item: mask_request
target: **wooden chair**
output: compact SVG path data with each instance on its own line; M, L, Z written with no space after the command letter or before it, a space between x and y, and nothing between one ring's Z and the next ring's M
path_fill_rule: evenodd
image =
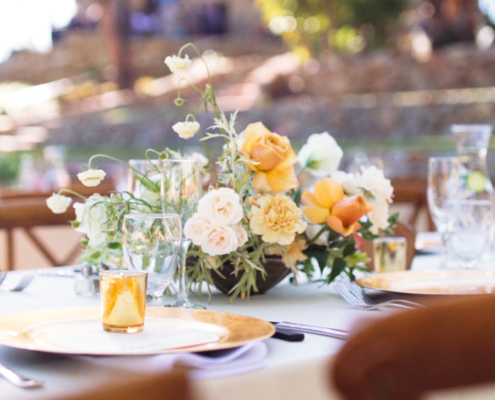
M173 371L165 374L155 374L151 376L143 377L144 376L121 380L117 380L104 386L91 389L74 396L64 396L64 400L134 400L138 399L155 400L192 400L189 381L185 373L178 371Z
M495 295L488 295L454 300L444 300L426 308L403 312L372 323L358 331L349 339L335 358L329 375L337 388L347 400L385 400L389 399L406 400L419 400L426 393L433 390L446 389L491 382L495 382L495 340Z
M6 236L7 270L13 270L15 266L14 229L21 229L35 246L49 262L53 266L64 266L74 261L81 249L81 245L78 243L72 248L66 256L61 259L54 254L40 239L34 230L35 227L54 226L69 226L71 220L75 220L75 213L73 207L69 207L66 213L60 214L55 214L50 211L46 204L46 200L53 192L21 192L13 190L7 190L3 189L0 193L0 230L5 230ZM108 182L104 182L96 187L87 187L78 182L73 183L67 188L84 196L90 196L95 193L107 194L116 188L112 180ZM81 200L73 198L76 202Z
M409 217L406 221L411 227L417 227L418 219L421 212L425 210L427 217L428 231L435 231L435 226L431 218L428 207L427 198L427 182L425 178L414 176L409 177L404 177L392 179L391 183L394 188L394 199L393 197L394 204L406 204L412 206L412 211Z
M69 226L70 221L75 219L74 208L70 207L65 214L55 214L47 207L45 198L21 198L19 199L2 200L0 203L0 229L5 230L6 236L7 270L13 270L15 266L14 229L21 229L34 245L53 266L61 266L66 265L73 260L80 250L80 243L73 247L66 257L59 259L41 240L34 230L35 227L60 225Z

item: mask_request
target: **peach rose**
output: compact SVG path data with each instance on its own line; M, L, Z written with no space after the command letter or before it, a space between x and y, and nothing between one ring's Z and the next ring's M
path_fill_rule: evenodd
M371 205L367 202L362 194L358 194L354 196L346 198L342 187L336 180L329 178L324 178L316 183L314 187L314 193L304 190L302 197L303 212L310 221L318 224L325 223L333 230L344 236L348 236L357 231L362 226L358 223L362 216L372 211Z
M244 132L244 136L241 147L241 151L249 156L251 160L256 161L256 165L248 162L247 165L256 173L253 179L253 186L258 189L268 192L272 191L277 193L298 187L297 178L293 166L297 161L297 157L292 148L288 138L269 131L261 122L256 122L248 125Z
M360 229L361 225L358 221L366 214L372 210L371 205L366 200L362 194L359 194L339 201L332 207L331 214L325 219L328 226L344 236L348 236Z

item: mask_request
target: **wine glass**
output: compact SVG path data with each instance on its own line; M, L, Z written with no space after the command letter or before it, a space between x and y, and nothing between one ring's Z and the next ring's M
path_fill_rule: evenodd
M161 300L163 293L172 281L177 267L182 235L182 226L180 217L176 214L140 213L138 214L128 214L124 216L123 227L123 250L128 270L147 271L148 276L147 285L147 303L157 303Z
M449 212L449 202L457 197L459 193L459 184L460 162L457 157L430 157L428 167L428 179L427 196L430 213L439 233L440 233L442 242L442 265L446 266Z
M457 199L450 202L448 228L449 232L448 239L448 253L449 261L457 264L461 261L460 268L474 268L480 259L486 249L489 242L493 219L492 210L492 205L490 200Z
M161 195L163 212L177 213L180 216L183 227L196 210L201 193L201 186L198 161L189 159L166 159L162 161L162 174ZM186 261L187 257L187 252L190 245L191 241L182 235L179 269L179 291L178 296L174 303L168 306L175 307L199 309L205 309L205 307L191 302L188 297L189 287L187 283Z

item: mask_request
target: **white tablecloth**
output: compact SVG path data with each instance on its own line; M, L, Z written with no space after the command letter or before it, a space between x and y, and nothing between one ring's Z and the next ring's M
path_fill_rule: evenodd
M249 399L320 399L339 398L328 386L328 367L331 356L338 351L343 342L337 339L307 334L303 342L294 343L271 339L267 340L268 350L266 369L224 378L192 382L196 400ZM281 284L265 295L254 296L248 301L237 300L232 304L227 304L227 296L214 294L212 305L205 304L209 309L247 315L271 321L288 321L325 326L342 329L352 329L355 324L364 320L389 315L391 311L362 311L354 309L338 296L331 287L314 284L304 284L297 287L287 284ZM45 388L33 390L21 390L0 379L0 399L57 398L117 378L124 379L127 374L133 374L127 365L120 368L94 364L81 357L49 354L18 350L0 346L0 362L26 375L45 382ZM38 276L24 292L13 293L0 291L0 315L28 310L60 307L99 306L99 298L86 298L75 295L72 278L61 277ZM416 258L413 268L422 269L437 266L439 259L434 256L422 256ZM7 279L14 281L25 271L10 273ZM458 398L460 391L456 393L453 398ZM465 399L473 398L471 393Z

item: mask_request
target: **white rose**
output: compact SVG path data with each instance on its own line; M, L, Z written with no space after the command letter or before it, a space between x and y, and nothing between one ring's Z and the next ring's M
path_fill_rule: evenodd
M313 239L320 231L324 226L325 225L313 224L308 224L305 231L308 239L308 241L312 241ZM327 230L319 236L317 240L314 243L314 244L323 246L328 245L329 233L329 231Z
M172 73L180 73L184 72L188 69L191 64L191 61L187 55L183 58L182 58L178 56L174 55L172 56L167 56L164 61L167 66L168 66Z
M202 233L201 244L202 251L212 256L224 255L236 250L238 247L238 242L236 232L231 228L227 226L223 227L216 227L208 229Z
M238 247L240 247L247 243L249 238L246 230L242 225L238 224L235 225L231 227L235 232L237 236L238 242Z
M84 234L88 237L90 246L94 247L104 242L106 238L106 234L104 226L107 220L106 210L104 204L96 204L105 201L105 198L99 194L94 194L83 203L75 203L73 207L74 207L76 214L76 221L80 224L75 230Z
M103 180L106 175L106 174L103 170L99 169L95 170L96 169L89 169L86 171L82 172L77 175L79 179L85 186L89 187L93 187L99 185L99 183Z
M308 139L306 144L302 146L302 147L298 154L298 160L301 166L306 168L311 174L317 177L325 177L330 175L338 169L341 160L343 156L343 151L332 136L327 132L319 134L312 134Z
M61 214L66 212L68 208L72 201L70 197L62 195L57 194L53 194L52 196L45 200L48 207L53 213L57 214Z
M196 121L185 121L183 122L178 122L172 126L172 129L183 139L187 139L191 138L198 132L200 128L200 124Z
M196 245L201 245L202 236L203 232L210 228L208 219L199 215L197 212L192 217L188 219L184 226L184 235L189 239Z
M389 204L385 201L379 201L381 202L372 203L373 209L368 215L369 220L373 224L370 229L371 232L377 235L380 229L385 229L388 227L389 209Z
M356 184L366 192L369 192L374 199L379 202L383 201L392 202L393 189L390 180L385 178L383 170L379 169L375 166L371 166L365 169L364 169L362 173L358 175Z
M210 221L210 226L229 226L240 222L243 217L243 211L239 195L233 190L229 188L218 188L220 189L211 190L198 201L198 214Z

